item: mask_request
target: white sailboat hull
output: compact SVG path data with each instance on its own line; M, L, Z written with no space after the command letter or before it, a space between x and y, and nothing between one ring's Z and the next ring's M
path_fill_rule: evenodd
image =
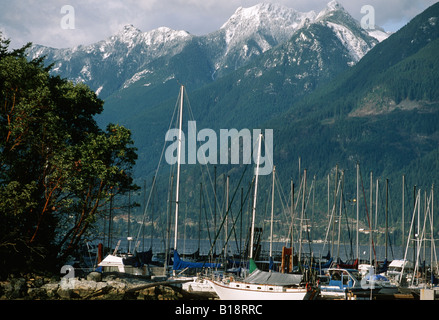
M303 300L307 292L307 288L286 288L282 286L272 285L267 285L251 284L243 282L233 281L227 284L220 282L209 280L220 299L221 300Z

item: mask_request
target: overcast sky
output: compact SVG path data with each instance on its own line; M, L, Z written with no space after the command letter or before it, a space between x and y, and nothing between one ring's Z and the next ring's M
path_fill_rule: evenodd
M84 0L46 0L42 1L34 0L0 0L0 29L4 37L12 39L12 47L16 48L28 42L58 48L71 47L82 44L86 45L106 38L116 33L127 24L131 24L143 31L147 31L164 26L178 30L184 30L196 35L203 35L219 29L235 11L239 7L250 7L261 2L279 3L302 12L313 10L317 12L324 9L329 0L274 0L270 1L256 0L107 0L88 1ZM362 16L361 7L365 5L372 5L375 10L375 23L388 31L396 31L424 10L438 0L338 0L354 18L360 21ZM72 26L72 21L67 19L69 12L60 10L66 5L70 5L74 10L74 29L65 29Z

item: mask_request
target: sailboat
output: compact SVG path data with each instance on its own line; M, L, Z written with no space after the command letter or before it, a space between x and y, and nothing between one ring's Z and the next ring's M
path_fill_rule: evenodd
M250 240L250 255L249 259L250 269L249 267L250 274L241 281L237 280L233 277L223 278L221 280L213 279L208 280L221 300L303 300L308 292L308 288L302 285L303 275L295 274L288 274L269 271L269 272L258 269L253 259L253 247L255 227L255 217L257 197L257 191L259 171L259 163L261 150L262 134L259 135L258 156L256 171L254 194L252 213L252 222Z
M209 283L203 278L197 275L195 276L186 276L182 275L186 269L203 269L210 268L215 269L221 267L222 265L217 263L199 262L194 262L182 260L178 251L178 226L180 197L180 175L181 171L180 166L181 162L182 134L182 125L184 96L184 86L182 85L180 89L179 122L179 129L177 155L177 174L176 187L175 210L174 242L172 275L168 280L181 282L184 281L181 285L182 289L190 293L207 296L208 297L214 296L215 292ZM178 274L177 271L181 271Z
M436 276L439 271L438 268L434 235L434 222L433 201L434 195L432 186L429 198L425 193L425 198L424 218L422 230L421 229L421 195L419 189L416 197L411 224L406 246L404 258L404 262L408 261L408 251L410 240L414 241L414 249L413 247L414 260L412 264L408 263L404 263L400 269L399 276L399 286L398 288L401 293L407 293L412 294L417 300L430 289L431 295L429 299L434 298L435 292L438 288L434 269L436 269ZM421 252L424 245L421 243L426 242L428 236L427 219L430 223L430 260L430 268L425 267L425 254L423 263L421 260ZM417 218L417 230L415 230L415 215ZM412 237L412 232L416 234Z
M129 252L125 254L118 253L118 249L120 242L120 240L113 253L109 255L98 264L102 271L115 271L123 273L128 273L136 275L146 275L148 269L143 266L152 262L152 248L145 252L137 252L140 243L139 239L141 227L137 237L137 244L134 249L134 253ZM179 195L180 197L180 168L182 148L182 123L183 111L184 93L185 89L183 85L181 85L179 99L179 134L178 132L177 169L176 194L175 199L175 220L173 262L173 276L175 277L178 270L193 268L215 268L221 265L217 264L200 262L198 263L188 262L181 259L177 249L178 229L179 208L180 202ZM165 263L163 273L167 273L167 267L169 259L170 259L167 252L165 254ZM151 198L151 194L149 195L148 202L145 206L145 213L143 219L144 220L148 205ZM151 190L152 193L157 179L154 178ZM160 164L159 162L155 177L157 176L158 170ZM133 241L133 237L129 237L129 241Z

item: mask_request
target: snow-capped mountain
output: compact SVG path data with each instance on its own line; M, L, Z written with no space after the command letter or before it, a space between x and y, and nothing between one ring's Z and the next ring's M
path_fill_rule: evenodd
M105 40L90 45L64 49L57 49L36 45L31 49L30 58L46 55L48 62L54 63L53 72L76 82L85 82L101 96L107 96L119 89L140 70L147 70L147 65L165 55L175 56L182 51L188 41L192 39L191 35L184 31L177 31L163 27L147 32L143 32L131 25L127 25L121 31Z
M260 55L290 39L296 31L307 25L315 23L326 23L340 39L351 54L351 64L355 64L360 58L378 42L362 29L356 21L335 1L330 1L326 7L317 14L313 11L302 13L278 4L261 4L248 8L238 8L219 30L204 36L194 36L185 31L174 30L164 27L149 31L143 32L131 25L127 25L117 34L94 44L64 49L56 49L35 45L30 52L30 58L46 55L48 63L54 63L53 72L72 80L85 82L102 97L106 98L118 90L126 88L141 81L144 88L163 84L170 80L185 77L186 82L198 87L215 80L245 65ZM186 76L177 70L182 57L195 57L199 60L193 64L196 70L185 70ZM385 33L379 32L380 41L385 37Z
M277 4L272 4L262 3L249 8L240 7L236 11L220 29L219 31L212 34L207 37L211 44L220 42L224 43L220 56L216 58L215 66L221 75L221 69L236 69L245 64L255 57L286 41L292 36L294 32L300 28L306 23L315 19L315 12L302 13L290 8Z

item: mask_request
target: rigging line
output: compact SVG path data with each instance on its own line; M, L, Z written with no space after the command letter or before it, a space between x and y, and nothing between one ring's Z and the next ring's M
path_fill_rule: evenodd
M202 190L202 196L204 212L206 221L207 228L207 232L209 241L209 244L212 245L212 241L210 231L210 229L208 225L209 220L208 217L205 202L205 197L204 190Z
M213 247L214 247L219 236L221 232L221 230L225 222L225 218L226 218L230 210L231 206L228 209L228 210L223 218L221 223L215 236L214 242L211 247L210 250L211 251ZM247 168L250 166L246 165L244 170L239 181L234 193L232 197L231 203L233 203L234 199L236 195L240 185L247 170ZM224 251L224 246L223 249ZM210 252L209 253L210 255Z
M309 200L311 197L311 192L313 191L314 185L314 179L311 184L310 189L308 194L308 198L306 202L304 210L304 214L306 218L305 220L308 220L306 212L306 208L308 207ZM312 240L310 236L310 233L308 228L306 228L306 231L308 242L310 254L312 253Z
M346 256L354 257L353 246L353 240L351 234L350 227L348 219L348 210L346 206L346 200L344 197L343 206L345 214L345 221L348 233L348 237L350 244L350 253L348 254L346 246L344 246L344 251ZM341 220L341 217L340 218Z
M185 100L187 105L187 109L189 114L189 119L195 122L195 118L191 107L188 94L186 92L186 87L184 87L185 95ZM214 187L214 182L212 178L212 176L206 165L206 170L208 178L208 182L209 182L212 189L213 191ZM216 197L214 206L215 205L219 213L220 212L221 214L221 209L218 202L218 197ZM204 174L203 167L200 163L199 166L202 176L204 182ZM212 206L210 201L208 197L208 200L207 200L211 214L212 216ZM207 163L205 153L203 153L203 157L204 163L208 164ZM196 141L198 148L201 144L201 141ZM207 192L207 184L203 184Z
M348 253L346 244L343 246L345 255L348 259L354 260L354 259L353 238L351 234L351 230L348 218L348 210L346 204L346 197L343 197L342 206L342 214L344 210L345 221L348 235L348 238L350 246L350 252ZM340 224L342 219L340 215ZM345 238L343 235L343 243ZM352 200L348 200L349 203Z
M408 251L408 248L410 244L410 240L413 226L416 212L416 208L419 204L418 203L420 196L420 190L418 190L413 210L411 223L406 247L404 257L404 261L406 260ZM404 274L405 263L404 262L401 272L401 274Z
M191 106L188 95L186 92L186 87L184 87L185 96L185 100L187 104L187 108L189 115L189 119L195 121L195 119ZM210 173L206 165L206 170L208 178L208 180L213 191L214 187L214 182ZM214 206L215 205L220 215L222 211L219 205L218 201L218 197L216 197ZM208 197L208 203L211 214L212 216L212 206ZM203 157L204 163L208 164L207 163L205 153L203 153ZM203 169L200 163L200 170L202 174L202 177L204 177L203 173ZM196 141L196 142L200 147L201 143L200 141ZM207 188L206 186L206 190L207 192Z
M342 207L343 205L343 210L341 210L345 212L345 220L348 236L348 237L350 244L350 253L348 254L346 246L344 246L344 250L346 257L350 257L352 258L354 257L353 244L353 238L351 234L351 228L349 223L348 214L348 210L346 204L346 197L344 197ZM351 200L348 200L348 202L351 202ZM340 223L341 221L341 216L340 218Z
M232 227L235 231L235 226L237 222L239 217L241 216L242 212L242 208L241 208L235 220L234 221L232 217ZM249 188L248 186L247 192L244 198L245 199L244 202L246 202L250 193L251 189L252 191L253 180L250 184L249 182ZM225 242L225 244L227 244L231 236L231 234L229 234ZM223 250L221 254L224 252L224 248L223 246ZM236 235L235 236L236 238Z
M295 202L293 212L294 212L294 216L292 218L290 223L289 224L290 229L289 227L291 233L287 234L289 239L292 232L294 234L295 227L294 220L296 220L296 216L298 216L298 212L297 207L301 201L299 201L300 196L302 192L302 187L304 182L303 179L301 179L298 192L297 197L298 200ZM296 233L300 232L297 229L297 225L296 227ZM292 244L292 248L294 246L293 242ZM290 205L293 206L293 204ZM290 194L291 196L291 191ZM288 222L288 219L287 220Z
M406 180L405 187L404 185L407 197L405 199L407 203L408 201L409 209L413 210L413 201L409 201L409 195L410 195L414 194L408 189L408 184Z
M388 236L388 238L390 246L391 254L392 254L392 258L394 259L394 255L393 248L392 240L389 231ZM390 201L388 201L389 206L388 211L390 214L392 211L392 202L390 196L389 198ZM390 195L391 193L390 189L391 185L389 183L388 186L388 194Z
M328 224L328 226L326 232L324 244L322 250L323 253L325 251L325 247L327 243L328 239L329 231L331 228L332 221L335 211L336 201L334 201L334 203L332 207L330 218ZM338 182L338 184L335 196L336 198L340 189L341 179Z
M224 217L216 235L215 236L214 243L212 244L210 249L208 255L209 256L213 255L212 250L215 247L217 239L218 239L221 232L222 226L223 226L230 209L231 209L231 206L230 206ZM245 168L233 195L231 202L232 204L233 202L236 194L242 181L246 171L249 166L247 165ZM231 235L231 233L230 233L224 244L221 252L219 256L221 257L223 255L225 247L226 246ZM253 183L253 180L251 184L250 182L249 188L247 192L246 199L247 199L250 190ZM235 225L238 220L239 215L236 220L233 221L233 216L232 218L233 226Z
M291 217L286 215L291 213L291 211L286 204L291 198L287 200L286 199L285 193L280 183L280 181L278 177L280 175L277 175L275 181L276 179L276 187L281 204L282 208L281 214L282 212L284 220L285 221L290 221ZM290 238L289 231L290 233L291 225L287 223L283 225L287 228L288 232L287 231L288 237L286 238Z
M239 247L238 242L238 238L235 226L237 221L238 221L239 216L239 212L235 220L234 221L232 207L232 202L230 202L230 204L229 208L230 212L229 212L232 223L231 232L226 241L224 246L226 246L228 244L228 240L231 235L232 231L235 238L235 243L237 250ZM237 192L239 188L239 184L234 191ZM242 213L242 208L240 204L240 209ZM233 202L233 199L232 200Z
M427 207L423 209L425 210L423 226L420 238L418 234L418 236L420 240L419 241L420 244L417 249L416 256L415 275L416 273L416 272L419 267L420 255L421 249L423 245L421 243L426 240L423 238L425 237L426 223L428 214L426 214L430 212L431 194L427 199L427 204L426 202ZM413 280L415 279L412 279L412 283L413 285ZM424 263L425 261L425 256L424 258Z
M363 182L363 180L361 170L359 170L360 174L361 185L362 187L363 197L365 205L366 212L369 229L369 232L371 232L371 226L369 214L366 198ZM377 260L375 246L373 238L371 239L373 252L374 254L374 258L376 262ZM357 200L358 202L358 199Z
M154 179L148 198L147 203L144 209L144 213L142 219L141 225L138 232L136 239L136 243L140 243L139 242L140 234L145 222L146 215L150 200L151 200L152 192L154 189L156 181L156 179ZM155 171L155 175L157 178L161 163L165 150L166 145L166 141L164 142L160 157L159 162ZM168 130L169 131L173 123L176 112L178 106L179 98L178 98L174 108L174 111L169 125ZM137 244L133 251L137 251L138 244Z

